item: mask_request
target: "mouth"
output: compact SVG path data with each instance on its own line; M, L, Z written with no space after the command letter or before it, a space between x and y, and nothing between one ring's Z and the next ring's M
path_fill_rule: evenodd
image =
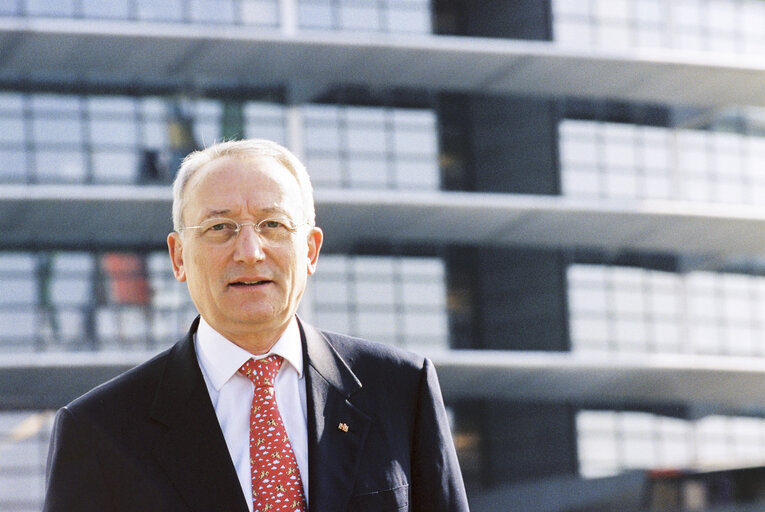
M229 286L240 288L253 287L261 286L269 284L274 281L268 280L238 280L230 283L229 282Z

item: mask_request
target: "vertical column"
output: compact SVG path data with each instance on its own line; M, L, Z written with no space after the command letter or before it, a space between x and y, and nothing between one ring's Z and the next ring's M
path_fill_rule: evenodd
M303 105L309 102L313 93L305 83L296 79L288 85L285 91L285 109L284 114L286 145L294 154L303 161L305 161L305 143L304 138Z
M569 350L565 257L557 251L477 247L459 247L447 251L452 343L454 347L502 350ZM470 95L442 95L438 107L442 153L448 166L443 169L443 186L447 189L509 193L560 194L557 129L560 116L556 102L540 99ZM477 442L465 471L468 488L492 487L522 480L577 472L577 458L573 411L568 406L487 401L455 405L456 426ZM546 40L551 38L551 7L549 1L521 0L510 2L502 0L437 0L434 4L437 31L459 35Z
M223 101L223 109L221 121L221 132L224 140L235 140L242 139L245 135L244 104L241 100L228 99Z
M298 0L279 0L279 20L282 33L287 36L293 36L297 33L298 27Z

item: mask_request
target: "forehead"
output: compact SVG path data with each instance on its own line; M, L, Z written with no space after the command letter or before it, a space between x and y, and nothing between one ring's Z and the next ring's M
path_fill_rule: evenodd
M224 156L215 159L201 167L188 183L184 195L185 208L200 210L269 209L277 208L288 212L301 207L301 197L300 188L296 179L290 171L273 158L267 157L254 157Z

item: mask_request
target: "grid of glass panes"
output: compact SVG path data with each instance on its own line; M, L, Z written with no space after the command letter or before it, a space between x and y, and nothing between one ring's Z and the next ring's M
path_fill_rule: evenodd
M700 271L681 274L630 267L576 264L568 268L569 303L572 349L580 354L627 353L676 353L764 357L765 349L761 334L765 325L765 277ZM676 419L645 413L602 411L582 411L577 414L578 449L581 473L588 477L604 476L635 468L688 467L711 464L738 466L765 463L765 418L713 417L692 421Z
M592 411L580 411L576 417L580 473L586 477L599 477L617 474L630 469L663 468L732 467L765 466L765 419L748 417L710 416L693 421L636 412Z
M439 176L436 119L433 111L424 109L407 109L376 107L357 107L326 105L311 105L303 108L305 155L306 165L310 170L313 182L316 187L415 189L435 190L439 188Z
M162 0L12 0L0 3L0 16L20 16L133 21L195 24L193 23L269 27L278 28L284 11L296 10L298 28L310 29L424 34L432 31L429 0Z
M18 512L32 512L41 510L44 488L44 474L53 413L46 411L0 411L0 490L0 510Z
M559 124L562 190L565 195L605 198L661 199L761 204L765 201L765 173L761 173L765 155L765 137L718 131L667 128L593 121L565 120Z
M356 31L375 31L397 33L428 33L432 31L429 0L298 0L299 24L301 28Z
M320 258L319 270L310 281L301 312L309 320L322 328L417 350L441 349L448 348L448 326L446 304L445 270L442 258L429 257L363 256L325 255Z
M279 104L251 101L233 106L217 100L203 99L181 101L157 97L89 96L0 92L0 183L87 183L110 184L170 183L181 158L192 149L221 139L226 133L239 133L286 143L285 108ZM298 109L304 125L305 159L316 187L438 189L439 179L435 114L431 110L327 105L308 105ZM237 115L226 115L233 109L238 111Z
M0 252L0 279L5 293L0 294L0 353L54 350L146 350L167 346L184 334L196 312L185 285L174 280L167 254L161 251L146 254L126 253L47 252ZM446 293L443 261L438 258L371 256L341 256L328 254L321 257L320 270L312 279L302 312L321 327L394 344L412 346L447 347Z
M84 183L127 184L171 181L180 158L196 146L220 140L224 123L221 102L213 100L177 101L159 97L87 96L1 92L0 100L0 183ZM283 133L283 118L274 116L270 105L253 102L244 105L247 127L257 128L271 135Z
M568 268L569 306L572 346L574 351L600 353L606 352L617 353L676 353L765 357L765 343L762 339L762 333L765 328L765 277L739 274L698 271L682 274L631 267L576 264Z
M760 0L553 0L553 23L554 39L558 44L568 47L591 49L662 48L697 51L740 53L760 55L765 51L765 4Z
M22 352L52 350L145 350L169 345L183 334L196 313L184 285L173 278L167 255L162 252L145 254L125 253L42 252L0 252L0 282L5 293L0 294L0 324L4 326L0 336L0 352Z
M13 0L0 3L0 16L23 16L113 20L129 20L149 22L163 22L246 25L251 26L276 26L279 20L280 4L278 0L98 0Z

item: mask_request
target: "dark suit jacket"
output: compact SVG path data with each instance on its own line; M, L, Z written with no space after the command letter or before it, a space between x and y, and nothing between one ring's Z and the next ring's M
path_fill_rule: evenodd
M199 321L195 321L186 337L157 357L87 393L59 411L51 440L44 511L50 512L99 511L150 511L247 512L247 506L195 355L193 336ZM395 348L321 331L301 323L307 392L309 472L309 506L311 512L368 511L467 512L468 506L434 368L429 360ZM338 427L342 422L349 427L346 433Z

